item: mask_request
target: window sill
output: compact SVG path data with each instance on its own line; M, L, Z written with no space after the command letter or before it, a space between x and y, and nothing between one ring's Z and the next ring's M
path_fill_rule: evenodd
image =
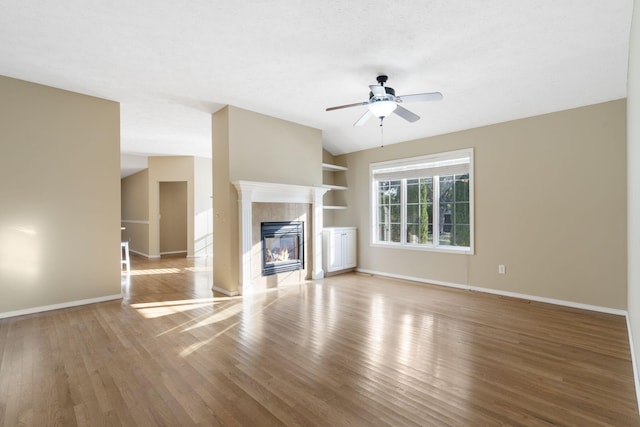
M473 248L467 248L447 246L436 247L432 246L425 246L408 244L390 243L385 243L375 242L370 244L371 247L385 248L390 249L399 249L420 251L429 252L446 253L466 255L474 255Z

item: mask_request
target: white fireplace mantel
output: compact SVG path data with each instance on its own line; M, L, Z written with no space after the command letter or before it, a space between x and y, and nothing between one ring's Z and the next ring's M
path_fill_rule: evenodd
M249 181L234 181L233 184L236 188L238 193L239 213L240 261L240 287L243 293L251 291L252 281L251 255L252 249L252 202L275 203L307 203L312 205L311 211L312 221L312 279L320 279L324 277L324 272L322 268L322 240L323 218L323 195L329 190L321 187Z

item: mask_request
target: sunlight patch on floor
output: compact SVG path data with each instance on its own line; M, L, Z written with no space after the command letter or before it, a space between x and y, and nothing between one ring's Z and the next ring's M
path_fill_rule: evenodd
M210 316L185 329L185 331L189 331L205 326L211 325L228 319L241 313L244 307L240 304L235 304L225 308L218 312L217 312Z
M188 267L184 269L185 271L194 272L208 272L213 271L213 267L211 266L200 266L198 267Z
M241 297L224 297L204 298L184 300L158 301L131 304L131 307L135 309L146 318L156 318L182 312L184 312L204 307L208 307L228 301L241 299ZM222 309L223 311L214 315L215 319L208 318L205 324L214 323L223 319L219 316L228 309ZM236 312L227 316L226 314L222 317L226 318L238 313ZM199 327L197 325L193 327Z
M181 273L182 271L181 269L175 268L165 268L163 269L156 269L138 270L134 270L130 272L130 275L146 275L167 274L172 274Z

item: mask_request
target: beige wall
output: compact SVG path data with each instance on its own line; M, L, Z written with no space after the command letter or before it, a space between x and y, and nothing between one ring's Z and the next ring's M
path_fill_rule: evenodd
M187 181L177 181L173 182L159 182L159 205L160 219L159 223L160 231L160 253L165 254L186 253L188 237L187 232Z
M624 99L611 102L430 138L353 153L336 159L348 165L348 210L336 212L336 224L358 226L358 266L362 269L443 282L487 288L616 309L626 309L626 112ZM370 210L369 163L471 147L475 150L475 256L370 247ZM498 264L506 264L506 275L497 274Z
M229 147L230 181L243 180L313 186L322 184L322 149L321 132L316 129L230 106L229 111L229 123L230 129L229 138L232 142Z
M130 251L141 255L148 256L149 250L149 171L146 169L137 173L121 179L121 216L122 226L126 228L122 233L122 239L129 242Z
M0 313L5 315L61 304L71 304L88 300L118 298L121 294L119 249L120 245L119 104L108 101L5 77L0 77L0 275Z
M628 83L627 139L628 199L628 308L630 330L636 366L640 363L640 169L637 165L640 165L640 2L635 1L631 29L629 62ZM640 379L637 371L633 371L636 378L636 393L640 393Z
M195 215L194 224L194 256L198 257L209 256L213 254L213 237L212 196L213 192L212 185L212 159L197 157L194 160L194 211Z
M213 203L213 271L214 289L218 289L228 293L235 293L239 291L239 262L238 258L239 244L237 195L230 180L230 171L229 154L230 138L229 107L225 107L212 115L212 123Z
M155 156L149 158L149 254L152 258L160 256L159 192L160 182L187 181L187 236L194 236L194 158L190 156ZM188 239L187 244L187 256L192 257L194 252L194 244L193 239Z
M322 148L321 131L312 128L234 107L229 105L213 115L212 123L214 242L214 287L225 292L233 293L239 291L239 243L237 194L231 182L239 180L313 186L322 186Z

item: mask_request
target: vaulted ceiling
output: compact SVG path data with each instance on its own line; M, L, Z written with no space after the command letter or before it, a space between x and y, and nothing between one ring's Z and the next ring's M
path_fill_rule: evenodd
M335 155L381 145L381 131L375 119L360 128L352 125L367 108L363 106L329 112L324 109L331 106L366 101L377 74L386 74L398 94L439 91L445 96L442 101L404 105L422 118L411 124L394 115L385 120L383 139L386 145L625 97L632 0L466 0L326 1L276 0L268 1L70 0L57 1L3 0L0 4L0 74L121 102L122 152L134 154L181 154L210 156L211 113L228 104L323 130L323 146Z

